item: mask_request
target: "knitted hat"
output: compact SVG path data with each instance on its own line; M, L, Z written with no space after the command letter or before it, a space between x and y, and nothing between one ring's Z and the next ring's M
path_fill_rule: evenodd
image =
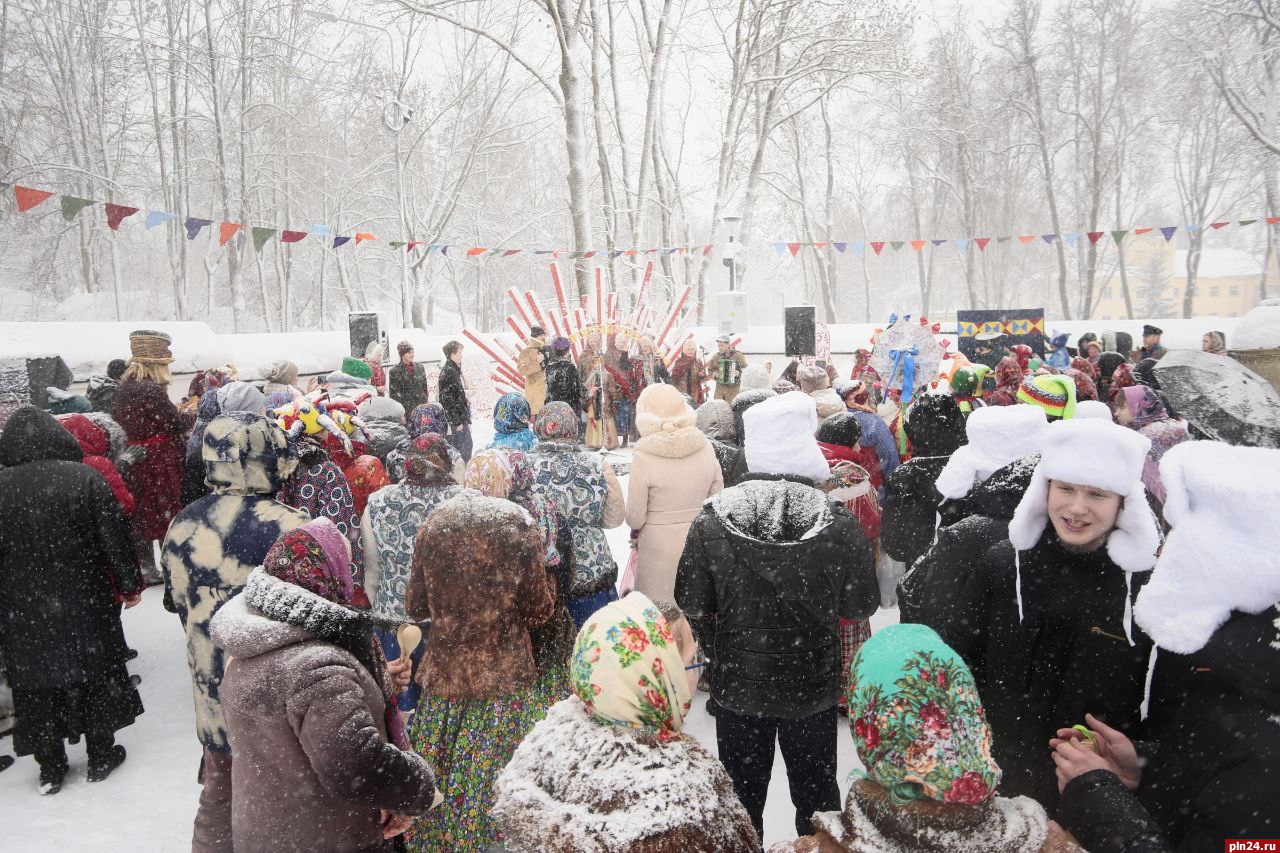
M849 412L841 412L826 418L818 428L814 438L821 443L851 448L857 447L861 437L861 430L860 423L855 415Z
M770 387L770 377L767 369L762 364L749 364L741 371L739 386L740 391L756 389L766 389Z
M717 336L715 340L717 344L721 343L730 344L732 340L729 334L722 334Z
M355 589L350 570L350 554L346 540L333 522L326 518L320 518L300 527L282 533L269 550L263 562L263 569L267 574L301 587L331 602L346 605L352 604Z
M415 351L413 346L408 340L403 340L397 344L397 350L398 356L402 359L406 353Z
M950 395L930 393L917 396L907 415L904 429L914 448L915 456L949 456L965 442L965 418L954 398Z
M830 379L823 367L813 366L801 366L797 372L800 388L805 393L810 393L828 388L830 384Z
M951 394L961 396L975 396L979 389L980 383L980 375L972 366L958 368L953 374L949 382Z
M530 329L530 338L542 338L546 336L545 329L540 326L532 326Z
M1039 452L1048 428L1044 410L1035 406L994 406L975 409L968 417L964 427L969 442L955 450L937 478L935 486L944 499L958 499L968 494L977 483L983 482L999 469L1025 456Z
M371 380L373 373L372 368L365 362L361 359L349 355L342 360L341 372L353 377L366 380Z
M296 364L288 360L280 359L270 363L261 369L262 378L269 383L287 385L291 385L297 382L299 369Z
M570 341L567 337L559 336L554 339L551 343L551 349L555 352L567 352L573 347Z
M1280 551L1280 528L1265 508L1280 506L1280 450L1226 445L1218 441L1183 442L1167 451L1160 462L1160 474L1167 491L1163 515L1173 527L1165 541L1152 576L1137 597L1133 617L1161 648L1188 655L1201 649L1235 610L1256 615L1280 601L1280 571L1276 571L1275 554Z
M686 403L683 396L674 386L663 384L655 384L647 387L639 396L636 403L636 429L643 436L660 432L669 432L695 426L695 416Z
M1070 378L1059 375L1034 375L1025 377L1017 393L1017 397L1020 402L1041 407L1049 417L1068 419L1074 417L1076 404L1076 384Z
M1112 410L1106 404L1096 400L1083 400L1077 403L1075 418L1076 420L1083 419L1098 419L1106 421L1112 421L1113 417Z
M1146 500L1141 475L1151 442L1143 435L1112 423L1094 419L1060 421L1050 425L1045 434L1040 461L1009 525L1007 537L1017 552L1027 550L1037 545L1049 521L1047 506L1050 482L1055 480L1097 488L1118 494L1124 499L1114 528L1107 537L1106 547L1108 555L1126 573L1151 570L1156 560L1156 552L1160 545L1160 531ZM1020 577L1016 577L1019 611L1021 615ZM1125 630L1129 634L1131 618L1126 611Z
M579 419L569 404L559 401L554 401L544 406L533 419L533 430L539 440L548 442L577 444L579 432Z
M817 482L829 478L830 470L814 436L817 426L817 414L815 400L806 394L789 393L772 397L749 408L743 414L745 433L744 451L748 469L752 473L781 474L798 476Z
M869 778L887 790L895 802L928 799L974 806L993 798L1003 773L991 755L991 735L973 676L962 659L931 628L918 624L893 624L878 631L862 644L852 663L847 703L856 750Z

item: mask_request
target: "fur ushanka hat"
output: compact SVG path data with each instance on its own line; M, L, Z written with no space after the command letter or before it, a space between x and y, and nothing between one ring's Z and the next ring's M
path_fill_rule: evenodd
M1114 527L1106 538L1107 555L1126 573L1126 581L1133 572L1149 571L1155 564L1161 533L1147 501L1141 475L1151 441L1135 431L1098 419L1074 419L1051 423L1045 432L1040 461L1009 525L1008 538L1016 553L1034 548L1049 522L1047 506L1050 482L1054 480L1088 486L1119 494L1123 502ZM1132 612L1127 596L1124 623L1127 637L1131 634ZM1015 581L1020 619L1022 615L1020 572L1015 572Z
M1044 409L1028 405L979 407L970 414L965 424L968 443L956 449L938 476L935 486L945 499L958 499L968 494L977 483L984 481L1001 468L1020 458L1039 451L1049 426Z

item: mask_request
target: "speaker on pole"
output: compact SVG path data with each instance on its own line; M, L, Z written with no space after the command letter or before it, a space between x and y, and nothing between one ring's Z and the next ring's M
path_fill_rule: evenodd
M384 363L387 357L387 348L386 331L383 321L383 317L377 312L349 312L349 332L350 354L356 357L363 357L369 344L376 341L382 344Z
M785 307L785 323L784 328L786 356L814 356L816 352L816 310L814 306Z

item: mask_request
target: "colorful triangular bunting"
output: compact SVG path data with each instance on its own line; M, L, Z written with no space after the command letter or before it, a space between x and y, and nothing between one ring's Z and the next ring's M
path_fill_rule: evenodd
M177 214L160 211L149 211L145 221L145 228L149 231L157 226L177 219Z
M991 238L987 237L983 237L979 238L975 238L974 242L978 247L980 251L985 251L986 246L991 242Z
M1242 227L1254 224L1259 220L1256 219L1250 219L1246 220L1238 220L1237 225Z
M117 230L124 219L138 212L139 208L111 203L106 203L104 207L109 228L114 231Z
M1104 232L1098 231L1091 231L1085 233L1091 243L1096 244L1098 241L1104 234Z
M188 240L194 240L204 228L212 223L212 220L193 217L187 217L184 221L184 225Z
M18 212L27 212L39 205L53 196L52 192L31 188L14 184L13 190Z
M223 221L219 227L219 246L225 246L234 235L243 227L242 224Z
M1165 226L1159 228L1159 229L1165 240L1167 242L1172 239L1177 230L1177 226Z
M255 227L251 227L252 240L255 250L260 252L268 240L275 234L277 229L269 227Z
M905 245L904 241L891 241L890 244L894 251L898 251Z
M939 246L945 243L947 241L944 239L933 239L929 242L935 247Z
M465 257L473 257L482 254L487 250L483 247L471 247L466 250Z
M801 245L800 243L788 243L787 248L793 258L797 256L799 250Z
M351 241L352 237L348 236L335 236L332 245L335 249Z
M885 241L873 241L869 243L877 256L880 255L885 245Z
M1215 230L1220 229L1231 224L1231 222L1227 221L1216 222L1210 223L1210 227Z
M1120 244L1128 233L1127 229L1123 230L1113 230L1110 232L1116 244Z
M1048 234L1046 235L1041 235L1041 239L1047 244L1052 244L1059 235L1053 234Z
M927 241L921 240L911 240L910 244L914 250L919 251L923 248Z
M1135 228L1134 231L1135 236L1142 236L1154 230L1152 227L1144 227L1142 228Z
M968 245L968 239L956 239L952 241L957 250L962 253L966 252Z
M1080 235L1078 232L1063 234L1063 241L1070 247L1074 248Z
M66 221L72 221L79 213L83 209L95 203L93 200L65 195L60 196L60 205L62 217Z
M838 253L844 253L847 248L847 242L833 242L832 245Z
M298 230L282 230L280 238L281 243L289 244L299 242L307 236L309 232Z

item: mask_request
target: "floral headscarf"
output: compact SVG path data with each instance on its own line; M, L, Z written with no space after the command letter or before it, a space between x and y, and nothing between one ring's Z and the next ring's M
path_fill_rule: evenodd
M465 469L464 486L491 497L505 498L527 510L544 537L546 566L552 567L560 565L560 555L557 549L558 519L554 505L543 495L534 493L534 475L526 455L519 450L490 448L475 453Z
M331 602L344 605L352 605L355 588L350 571L349 561L342 534L330 520L322 518L281 534L269 550L262 564L266 573L307 590Z
M534 418L533 425L534 431L538 439L546 442L576 444L579 436L579 419L569 404L561 401L554 401L545 405Z
M1110 402L1114 403L1115 399L1122 389L1131 387L1137 384L1130 365L1126 362L1116 366L1110 377Z
M529 422L531 415L531 408L526 398L520 393L511 392L500 397L495 405L493 416L494 426L497 433L507 435L516 433L529 428Z
M405 454L405 476L407 480L427 481L452 480L452 459L449 453L450 446L443 435L432 433L426 433L411 440Z
M443 407L436 403L427 403L415 407L410 414L407 424L407 429L411 439L426 434L448 435L448 421Z
M1170 417L1164 404L1154 390L1143 385L1134 385L1121 388L1127 408L1133 417L1132 428L1137 429L1155 422L1169 420Z
M1082 371L1073 367L1064 371L1064 375L1068 377L1075 383L1077 401L1097 400L1097 391L1096 386L1091 377Z
M1076 356L1071 360L1070 367L1079 371L1093 380L1097 380L1097 366L1086 358L1080 356Z
M863 644L852 662L848 704L855 746L869 778L887 790L897 803L923 799L974 805L991 799L1003 774L991 755L991 735L972 675L962 659L929 627L917 624L898 624L881 629Z
M1025 374L1024 370L1015 357L1008 356L1000 360L995 369L994 376L998 390L1007 390L1015 393L1023 380Z
M573 690L594 718L602 723L656 731L664 740L678 737L692 698L682 659L674 636L661 612L648 598L636 591L622 599L611 603L594 613L579 632L571 660L571 678Z
M356 458L352 466L344 471L352 493L357 515L363 515L369 497L381 488L390 484L391 480L382 462L374 456L363 455Z

